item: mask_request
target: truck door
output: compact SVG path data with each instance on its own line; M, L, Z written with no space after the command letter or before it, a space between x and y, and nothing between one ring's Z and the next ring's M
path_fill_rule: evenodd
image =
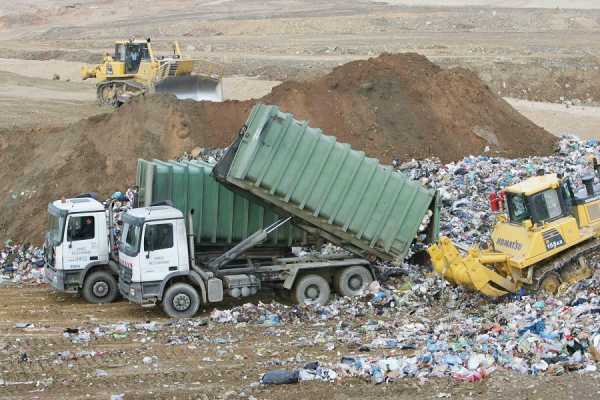
M173 222L156 221L158 222L149 222L145 224L141 258L141 280L145 282L161 281L170 273L178 270L179 261L176 240L174 234L174 226Z
M69 270L83 269L91 262L98 260L98 240L99 236L97 230L99 226L99 222L94 214L76 214L69 215L66 232L66 244L63 255L64 269Z

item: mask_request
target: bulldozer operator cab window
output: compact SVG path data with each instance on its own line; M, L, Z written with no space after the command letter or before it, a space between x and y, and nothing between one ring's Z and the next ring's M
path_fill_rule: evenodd
M146 228L144 238L144 249L146 252L150 251L154 251L164 249L173 248L173 225L169 223L167 224L162 224L146 225Z
M127 44L125 54L125 61L126 73L137 73L140 64L142 60L149 60L149 55L147 46L144 42L144 44Z
M126 53L125 46L124 44L116 44L115 48L115 52L113 58L115 60L123 62L125 61L125 57Z
M562 216L563 212L560 199L557 190L553 189L549 189L531 196L529 200L531 206L533 219L535 223L542 223L546 221L553 220Z
M95 233L95 225L93 216L72 216L69 220L67 235L68 242L73 241L87 240L94 239Z
M524 197L517 194L507 193L507 200L510 222L513 223L520 223L530 217L529 213L526 206Z

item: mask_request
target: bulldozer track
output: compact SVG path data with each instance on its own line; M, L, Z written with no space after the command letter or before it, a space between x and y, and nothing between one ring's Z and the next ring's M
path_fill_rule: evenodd
M142 94L148 90L143 84L130 80L112 80L99 83L97 86L97 100L100 105L116 107L120 106L119 98L123 93L128 92L132 93L136 95ZM112 88L113 90L117 90L112 97L108 98L104 96L104 88Z
M586 256L593 252L600 251L600 238L593 238L583 244L561 253L551 260L545 262L534 270L533 282L532 286L535 291L539 290L542 280L551 273L558 272L575 260L583 256Z

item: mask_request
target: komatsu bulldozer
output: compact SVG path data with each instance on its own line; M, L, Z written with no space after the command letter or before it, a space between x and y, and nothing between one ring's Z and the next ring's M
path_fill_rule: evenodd
M173 43L173 54L169 56L158 56L154 53L150 39L144 40L131 39L127 41L116 41L114 54L105 54L101 63L91 67L86 65L82 66L81 73L82 79L96 78L98 82L97 87L97 97L99 104L117 107L135 97L148 92L167 93L173 94L180 99L191 99L197 101L223 101L222 84L222 69L209 65L206 72L196 75L192 75L195 60L184 58L177 42Z
M543 291L553 294L570 284L591 276L592 272L588 265L589 256L600 249L600 187L594 187L594 176L587 176L582 179L585 187L574 190L570 180L555 174L545 174L531 177L492 196L498 212L490 244L486 250L475 246L468 249L461 248L446 237L441 237L438 243L427 249L434 269L448 281L480 292L491 297L498 297L510 293L521 293ZM504 204L498 208L498 202Z

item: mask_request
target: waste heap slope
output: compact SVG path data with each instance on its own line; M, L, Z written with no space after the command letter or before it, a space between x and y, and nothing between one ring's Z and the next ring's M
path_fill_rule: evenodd
M220 103L218 109L211 103L178 102L167 96L152 96L126 105L114 113L98 115L81 121L63 129L15 131L0 131L0 229L0 239L28 240L40 244L47 221L46 211L48 202L86 192L97 192L101 201L116 190L122 190L136 181L136 159L172 159L195 146L214 147L223 147L231 142L250 109L234 102Z

